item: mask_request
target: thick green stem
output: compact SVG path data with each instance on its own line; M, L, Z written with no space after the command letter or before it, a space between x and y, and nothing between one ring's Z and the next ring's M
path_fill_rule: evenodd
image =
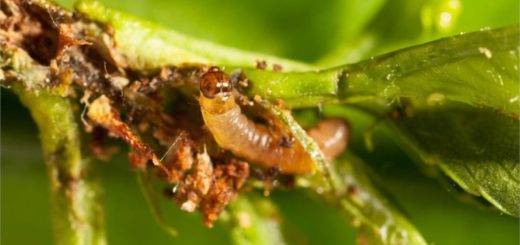
M123 53L128 59L128 63L131 68L142 71L154 70L166 65L172 65L177 66L190 63L254 67L257 61L266 61L271 64L278 64L283 66L289 70L305 70L310 68L311 66L298 62L263 54L248 52L198 39L170 30L121 12L107 8L98 1L90 0L81 0L76 5L76 9L80 12L84 13L94 20L110 25L114 31L114 38L119 52Z
M80 133L74 117L75 113L69 100L52 94L46 90L34 91L29 91L17 86L13 89L23 103L30 111L39 128L44 157L47 167L50 183L55 239L57 244L71 245L94 244L106 244L104 226L103 210L100 204L99 195L100 190L97 181L92 174L92 169L89 165L89 160L82 157L80 141Z
M416 98L429 104L440 103L444 100L458 101L475 106L485 106L494 108L508 115L519 116L518 108L520 104L519 94L518 69L520 35L518 26L488 30L451 37L399 51L357 63L316 72L284 73L245 68L244 72L251 81L249 94L264 96L273 99L284 99L286 105L294 107L311 106L321 103L353 102L382 99L391 100L401 97Z

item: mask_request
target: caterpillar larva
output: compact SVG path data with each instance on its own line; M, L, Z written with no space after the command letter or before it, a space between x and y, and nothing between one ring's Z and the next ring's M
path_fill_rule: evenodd
M229 76L216 67L211 67L202 77L200 84L201 91L199 100L204 121L207 127L214 137L219 146L230 151L234 154L251 162L260 164L267 168L278 167L280 172L294 174L310 172L314 163L309 155L298 142L288 144L286 138L281 133L271 129L262 124L255 123L243 114L240 107L234 100L233 89ZM346 145L348 134L347 124L338 119L333 119L322 122L314 129L310 131L310 135L314 138L328 159L332 159L340 153Z

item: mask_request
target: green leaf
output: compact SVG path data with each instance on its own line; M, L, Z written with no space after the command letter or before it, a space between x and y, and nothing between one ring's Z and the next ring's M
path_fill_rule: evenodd
M449 103L441 106L410 105L413 115L400 117L388 121L395 127L396 135L400 135L414 153L425 163L438 165L444 172L469 193L483 197L504 213L516 216L520 216L520 161L518 152L519 146L519 121L497 113L491 109L476 109L460 103Z
M437 41L396 52L357 64L352 68L346 67L344 85L340 80L339 98L347 98L362 95L374 96L391 100L400 97L414 98L429 103L439 103L443 100L457 101L466 103L476 107L485 106L493 108L513 117L518 117L519 95L518 60L519 34L519 26L515 26L489 31L483 31L442 39Z

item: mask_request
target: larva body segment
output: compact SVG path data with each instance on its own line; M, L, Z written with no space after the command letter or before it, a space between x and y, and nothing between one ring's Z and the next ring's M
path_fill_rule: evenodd
M315 140L315 141L319 146L327 160L332 160L341 153L346 148L350 134L350 127L344 120L336 118L328 118L318 123L315 127L308 131L308 135Z
M269 129L264 125L255 123L242 113L241 108L235 101L229 81L227 76L217 68L213 67L204 74L201 81L201 91L199 101L204 122L219 146L230 151L234 154L251 162L260 164L266 168L277 167L282 173L293 174L310 173L313 168L313 161L309 155L298 142L287 144L287 139L279 132ZM320 147L324 147L326 154L332 154L325 157L331 159L344 149L346 143L337 144L339 140L346 140L346 127L335 133L331 131L334 126L338 125L338 119L331 123L325 123L319 128L312 132ZM332 134L333 138L329 138Z

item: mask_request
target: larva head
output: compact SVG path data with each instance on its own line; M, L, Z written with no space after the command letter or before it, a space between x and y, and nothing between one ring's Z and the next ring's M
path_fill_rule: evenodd
M227 96L232 90L232 84L228 75L220 70L218 67L211 67L207 72L203 74L201 79L200 86L200 90L205 97L211 99L220 94Z

